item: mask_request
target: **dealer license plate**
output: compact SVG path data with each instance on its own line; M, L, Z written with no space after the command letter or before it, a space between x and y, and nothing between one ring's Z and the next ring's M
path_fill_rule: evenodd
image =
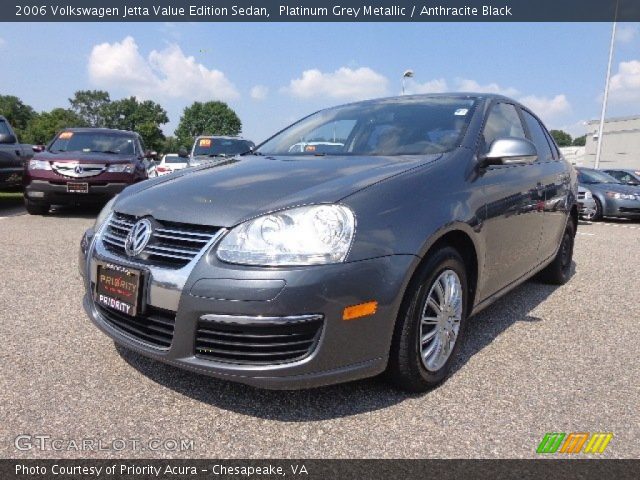
M70 193L80 193L87 194L89 191L88 183L78 182L68 182L67 185L67 192Z
M98 265L95 299L99 305L109 308L130 316L134 316L137 314L140 295L141 271L113 264Z

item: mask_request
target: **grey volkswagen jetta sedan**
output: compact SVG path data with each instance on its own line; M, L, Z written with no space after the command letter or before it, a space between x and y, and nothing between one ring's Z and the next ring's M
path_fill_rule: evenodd
M81 242L80 268L85 280L84 306L92 321L119 344L161 361L200 373L267 388L303 388L351 380L383 373L405 390L423 391L443 381L455 359L468 318L538 272L551 283L562 284L568 280L577 223L576 172L563 158L541 121L529 110L509 98L490 95L458 94L398 97L356 103L316 112L278 133L249 153L188 171L184 170L129 187L106 206Z

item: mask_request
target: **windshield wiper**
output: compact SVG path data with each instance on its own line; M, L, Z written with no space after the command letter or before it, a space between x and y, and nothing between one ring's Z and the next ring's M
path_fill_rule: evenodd
M226 157L227 155L223 153L219 153L221 154L209 154L208 157Z
M260 152L249 149L251 150L248 150L238 154L238 155L242 156L249 155L264 156L264 154Z
M96 153L113 154L120 154L120 152L111 150L89 150L89 153Z

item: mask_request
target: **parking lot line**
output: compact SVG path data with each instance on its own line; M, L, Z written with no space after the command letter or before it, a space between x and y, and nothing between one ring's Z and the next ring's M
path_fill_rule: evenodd
M635 224L633 225L626 224L622 224L603 222L600 222L596 223L591 224L593 225L609 226L618 227L632 229L636 230L640 230L640 225Z

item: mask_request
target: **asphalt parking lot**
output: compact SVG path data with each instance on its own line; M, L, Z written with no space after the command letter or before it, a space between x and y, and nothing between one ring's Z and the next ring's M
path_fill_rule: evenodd
M473 319L454 374L441 387L423 395L408 396L375 379L308 391L280 392L264 391L185 372L147 359L118 347L89 322L81 308L82 286L77 270L78 243L83 231L92 224L97 210L66 209L45 217L26 216L18 198L0 197L0 323L2 370L0 382L0 456L17 458L152 457L237 457L327 458L536 457L535 449L546 432L613 432L614 437L603 456L631 458L640 457L640 387L638 290L640 286L640 223L610 221L580 225L575 248L575 273L568 285L558 288L529 281ZM43 435L62 440L63 451L15 448L14 439L19 435ZM172 443L154 451L144 448L148 439L188 441L186 451L174 451ZM80 452L71 445L84 439L100 440L107 449ZM113 440L127 440L127 448L120 450ZM141 441L142 449L131 450L133 440Z

